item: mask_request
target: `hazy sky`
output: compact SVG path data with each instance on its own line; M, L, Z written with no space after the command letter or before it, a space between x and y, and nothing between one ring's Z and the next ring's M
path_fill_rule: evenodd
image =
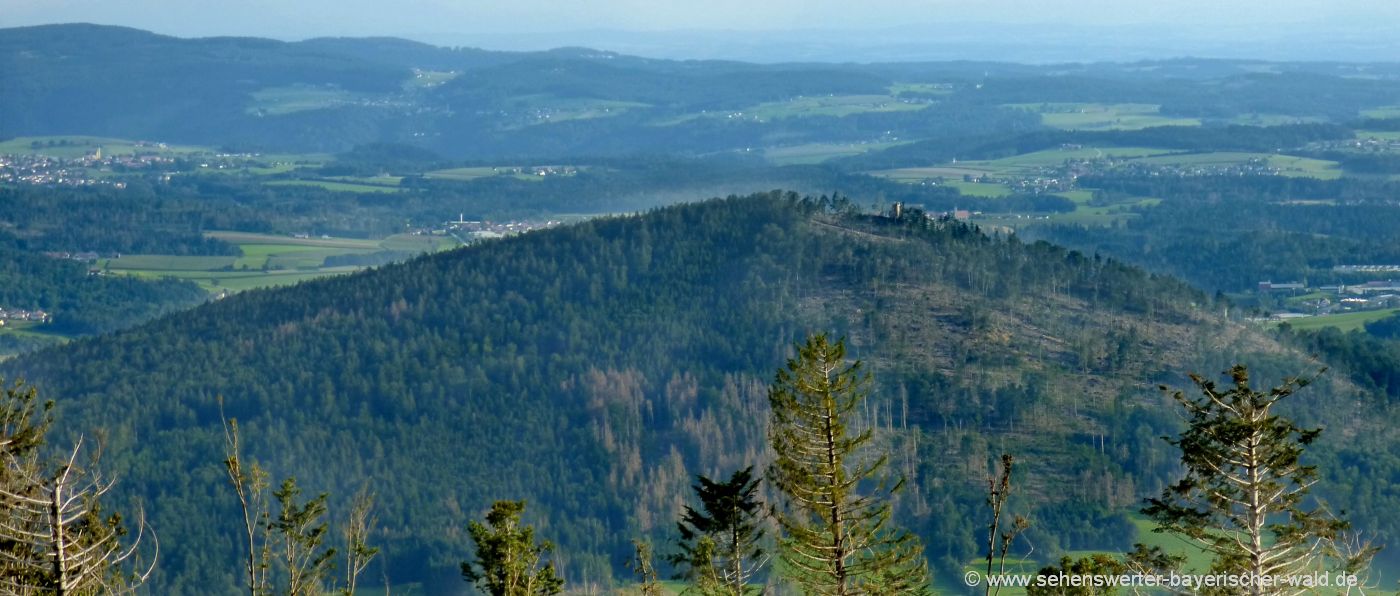
M423 34L611 29L642 30L695 29L761 30L821 28L873 28L920 23L958 22L1067 23L1098 25L1156 23L1195 27L1335 21L1400 24L1400 2L1389 0L777 0L111 0L0 0L0 25L9 26L78 21L125 25L183 36L230 34L299 38L326 35L385 35L414 36Z
M1067 24L1082 28L1149 25L1224 42L1236 37L1287 29L1289 36L1315 28L1350 35L1351 27L1376 37L1400 27L1400 0L617 0L0 0L0 27L69 22L89 22L130 26L178 36L251 35L293 40L318 36L398 36L446 45L510 46L513 33L534 33L524 45L565 45L579 39L594 41L608 38L559 36L559 44L541 33L595 30L657 31L678 30L841 30L944 25L952 23Z

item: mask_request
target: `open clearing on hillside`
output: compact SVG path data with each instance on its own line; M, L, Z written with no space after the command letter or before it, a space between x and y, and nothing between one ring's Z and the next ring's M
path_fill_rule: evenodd
M902 99L889 95L828 95L824 96L803 96L784 101L766 102L740 109L708 111L668 118L653 123L658 126L669 126L701 118L709 118L744 121L765 122L781 119L820 116L841 117L859 113L876 112L910 111L923 109L929 105L928 101Z
M1385 106L1361 111L1361 116L1367 118L1385 119L1390 118L1400 118L1400 105L1394 105L1392 106Z
M297 112L321 109L351 104L363 100L364 96L334 87L301 84L264 88L251 93L252 101L245 109L247 113L261 115L283 115Z
M1155 104L1051 103L1038 103L1005 104L1005 107L1041 114L1042 125L1069 130L1135 130L1157 126L1199 126L1202 122L1196 118L1183 118L1160 115L1160 106Z
M904 144L899 142L865 142L863 143L816 143L779 147L772 147L764 149L764 158L769 162L775 165L800 165L820 163L833 158L860 154L870 151L881 150L898 145Z
M243 256L128 255L99 261L97 266L112 273L151 278L173 278L189 280L210 291L240 291L254 288L287 285L324 276L351 273L366 268L358 265L326 265L326 258L341 256L368 255L382 251L421 253L445 250L459 245L452 237L399 234L380 240L337 238L303 238L240 232L211 232L206 235L238 245Z
M185 155L212 152L207 148L203 147L167 144L106 137L70 135L42 136L20 137L0 142L0 154L37 154L66 159L77 158L91 154L100 147L104 157L137 154Z
M507 104L519 118L520 124L527 125L545 124L568 121L611 117L621 115L633 109L650 108L651 104L639 102L581 97L560 97L548 94L518 96L511 98Z

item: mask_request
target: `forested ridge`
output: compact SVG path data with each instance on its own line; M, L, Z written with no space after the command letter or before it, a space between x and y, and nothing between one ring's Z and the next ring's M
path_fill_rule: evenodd
M425 581L435 594L463 588L455 568L468 550L465 525L497 499L526 499L536 528L559 546L555 559L570 582L606 582L620 574L634 536L668 541L694 473L718 474L765 462L766 386L797 340L815 330L842 335L875 375L874 393L863 417L910 485L896 503L896 518L923 538L936 578L977 556L985 474L998 453L1015 450L1027 476L1021 504L1036 522L1026 539L1041 553L1130 546L1134 530L1125 515L1177 474L1176 460L1161 439L1181 423L1155 385L1245 359L1262 377L1296 373L1305 358L1220 319L1212 299L1182 283L1093 255L986 234L962 222L929 219L914 209L898 218L861 213L845 200L772 193L658 209L640 216L604 218L285 289L252 291L111 335L81 340L4 363L5 378L26 377L57 401L61 434L87 433L104 439L104 466L120 477L123 498L141 502L164 547L155 589L165 593L237 593L238 563L232 543L237 508L223 478L221 412L238 419L247 450L279 476L293 473L308 490L348 495L367 482L378 493L382 559L394 581ZM1334 463L1320 488L1362 528L1396 537L1379 480L1395 474L1394 438L1377 426L1395 406L1338 378L1325 379L1311 393L1301 419L1330 428L1320 456ZM1354 486L1347 475L1363 458L1371 480Z

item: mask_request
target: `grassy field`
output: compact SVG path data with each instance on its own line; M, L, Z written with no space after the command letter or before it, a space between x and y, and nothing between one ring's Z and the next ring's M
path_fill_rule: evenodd
M1006 104L1005 107L1039 113L1044 125L1060 129L1095 130L1135 130L1156 126L1200 126L1201 120L1194 118L1179 118L1160 115L1160 105L1152 104L1053 103L1026 103L1022 104Z
M898 82L889 87L890 95L895 96L905 92L938 95L950 95L954 91L950 85L931 83L916 83Z
M995 198L1008 196L1012 193L1011 189L1002 184L990 183L968 182L961 180L950 180L945 183L949 186L958 189L961 194L974 197L989 198Z
M326 180L274 180L263 183L270 186L313 186L337 192L374 193L400 193L402 189L396 187L377 184L365 184Z
M1043 168L1059 166L1068 160L1119 159L1127 160L1169 154L1170 150L1142 147L1085 147L1069 149L1049 149L993 160L960 161L937 169L964 170L982 172L993 177L1030 176L1036 174Z
M937 178L951 178L960 179L964 176L970 176L975 178L983 176L990 176L994 174L992 168L968 166L961 163L943 166L902 168L867 172L868 174L887 178L901 182L915 183Z
M403 178L402 176L332 176L326 178L329 180L354 184L358 184L376 186L395 187L401 185Z
M1383 119L1392 118L1400 118L1400 105L1394 105L1392 106L1385 106L1361 111L1362 117L1369 118Z
M192 281L209 291L241 291L254 288L288 285L320 277L350 273L363 269L357 266L325 266L325 258L344 255L363 255L386 250L406 252L434 252L455 247L459 244L452 238L399 234L380 240L370 240L339 238L303 238L239 232L212 232L207 235L238 245L243 256L212 256L130 255L99 261L98 266L114 273L149 278L176 278Z
M740 120L766 122L780 119L816 116L833 116L838 117L869 112L913 111L928 107L926 102L901 100L891 95L827 95L829 96L799 97L784 101L766 102L740 109L686 114L653 122L657 126L669 126L701 118Z
M1238 115L1227 120L1226 123L1253 126L1274 126L1294 124L1313 123L1324 122L1322 118L1304 117L1276 114L1262 114L1253 113Z
M100 147L104 157L137 154L185 155L210 152L208 148L192 146L153 144L124 139L103 137L64 135L62 136L46 136L20 137L0 142L0 154L39 154L62 158L77 158L91 154Z
M764 149L764 156L766 160L775 165L796 165L820 163L833 158L861 154L869 151L885 149L902 143L896 142L872 142L868 143L814 143L781 147L773 147Z
M1286 321L1293 329L1306 330L1315 330L1327 327L1335 327L1342 331L1363 330L1366 323L1386 318L1397 313L1400 309L1384 309L1380 310L1364 311L1290 319Z
M336 88L299 84L293 85L263 88L250 94L254 101L244 110L250 114L283 115L297 112L328 108L353 103L360 100L360 95Z
M533 181L539 181L546 177L539 175L537 169L541 168L552 169L557 173L549 175L571 175L560 173L564 170L571 168L577 172L587 168L578 166L550 165L524 166L510 165L502 166L484 166L455 168L425 172L424 177L431 178L461 181L467 181L494 176L507 176L522 180Z
M1322 179L1334 179L1341 176L1342 172L1337 162L1324 160L1277 154L1237 152L1211 152L1206 153L1176 154L1141 158L1140 162L1164 165L1189 166L1226 166L1246 164L1253 160L1263 160L1270 167L1278 169L1283 176L1310 177Z
M743 110L742 114L764 121L788 118L816 116L833 116L837 117L866 112L882 112L918 110L926 107L926 103L908 103L886 95L831 95L833 96L799 97L786 101L762 103Z
M634 109L651 107L651 104L617 100L577 97L558 97L546 94L514 97L510 102L515 111L526 116L526 124L545 124L559 122L617 116Z
M1400 131L1356 131L1357 138L1371 138L1390 141L1396 140L1400 140Z
M414 69L414 76L405 81L404 86L405 90L414 89L421 89L435 87L441 85L458 77L461 73L454 71L433 71Z

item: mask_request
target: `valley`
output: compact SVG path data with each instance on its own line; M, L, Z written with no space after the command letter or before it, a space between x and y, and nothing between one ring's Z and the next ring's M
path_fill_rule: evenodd
M1315 492L1378 544L1400 537L1395 422L1400 395L1400 219L1400 65L1192 59L1040 65L974 62L760 64L648 58L580 47L522 53L440 47L389 38L179 38L96 24L0 29L0 376L29 383L54 404L53 445L100 437L103 468L120 479L102 504L143 514L164 545L151 593L240 594L237 505L226 478L225 421L236 418L247 458L329 500L328 520L338 525L361 488L375 493L376 591L466 594L460 566L474 550L466 525L501 500L525 500L527 522L557 547L550 559L574 593L632 589L633 539L669 548L698 473L713 478L771 463L769 386L799 345L816 332L840 338L873 378L857 421L904 487L889 501L894 522L919 538L938 593L970 593L959 577L986 564L987 478L1004 452L1020 461L1008 510L1030 521L1011 549L1014 570L1033 573L1066 557L1125 554L1140 542L1188 557L1188 571L1205 571L1208 556L1154 530L1143 503L1180 479L1182 460L1170 442L1188 422L1162 386L1179 389L1245 362L1260 388L1329 368L1281 410L1293 421L1324 430L1305 452L1319 472ZM1373 561L1377 581L1393 585L1400 563L1392 547ZM768 504L783 498L766 480L756 494Z

